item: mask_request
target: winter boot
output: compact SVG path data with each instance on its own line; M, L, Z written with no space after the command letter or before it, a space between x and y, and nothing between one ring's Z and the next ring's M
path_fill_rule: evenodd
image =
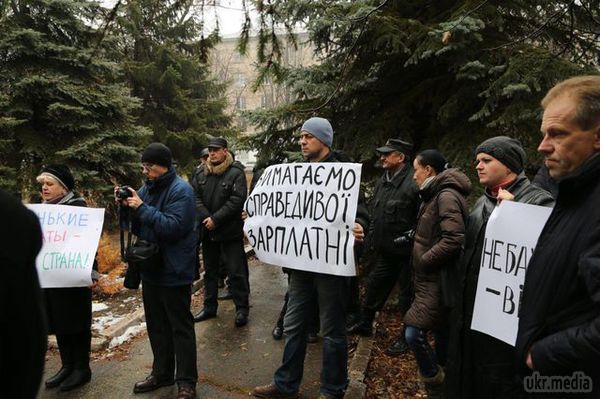
M427 399L444 399L444 386L445 374L443 369L438 365L438 372L434 376L430 377L425 377L421 376L421 379L424 383L427 394Z

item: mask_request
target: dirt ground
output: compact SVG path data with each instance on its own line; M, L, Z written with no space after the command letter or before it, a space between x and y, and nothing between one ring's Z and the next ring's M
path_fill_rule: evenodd
M409 353L394 357L387 356L384 352L386 348L390 346L397 337L401 329L401 319L396 309L386 309L379 313L377 332L375 336L371 358L367 369L365 382L367 386L366 399L399 398L422 398L426 397L424 390L420 388L418 374L414 356Z

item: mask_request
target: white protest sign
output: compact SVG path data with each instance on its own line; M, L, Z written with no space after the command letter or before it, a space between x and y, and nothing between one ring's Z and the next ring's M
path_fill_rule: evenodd
M262 262L294 269L344 276L352 276L356 274L353 251L354 237L352 232L357 208L361 173L361 164L345 163L295 163L275 165L265 170L245 204L244 208L249 217L245 221L244 230L257 256Z
M104 217L104 209L48 204L28 204L27 207L33 211L39 218L43 234L43 246L36 260L37 270L41 287L46 288L91 286L91 273L102 229Z
M487 224L482 255L471 328L492 336L513 346L515 345L518 329L518 313L521 295L527 267L532 256L540 234L553 208L518 203L511 201L504 201L492 213Z

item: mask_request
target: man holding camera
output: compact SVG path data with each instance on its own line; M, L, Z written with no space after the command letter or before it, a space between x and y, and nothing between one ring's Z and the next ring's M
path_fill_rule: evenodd
M142 155L142 172L145 177L145 183L138 192L129 187L130 196L124 197L122 187L115 188L115 195L122 206L128 207L132 223L132 230L138 239L157 244L160 249L158 262L141 262L141 276L143 283L143 301L149 339L154 357L152 372L146 379L135 384L134 393L148 392L164 386L178 384L178 399L195 399L197 376L195 331L191 311L191 284L194 278L196 263L195 255L196 233L194 228L195 212L194 194L191 186L178 176L172 164L172 156L169 148L159 143L152 143L146 147ZM150 268L150 263L158 264Z
M249 280L248 265L243 244L243 221L241 217L244 202L247 196L247 184L243 165L235 161L228 149L228 143L224 138L218 137L210 140L208 146L209 158L203 167L203 173L198 175L196 195L196 205L202 230L202 247L205 270L204 280L205 286L204 308L194 317L194 321L199 322L216 317L218 304L217 300L219 271L220 264L225 267L234 303L236 307L235 327L247 325L249 309Z
M377 148L384 174L375 187L371 214L372 220L367 238L371 248L377 255L374 267L369 275L360 321L348 328L348 333L366 336L372 335L372 325L375 315L384 305L396 282L400 281L400 311L403 316L411 305L411 268L409 264L409 258L412 244L411 233L415 226L420 202L417 187L412 178L414 172L409 158L413 145L400 139L389 139L384 146ZM398 355L408 349L402 333L399 339L385 352L389 355Z

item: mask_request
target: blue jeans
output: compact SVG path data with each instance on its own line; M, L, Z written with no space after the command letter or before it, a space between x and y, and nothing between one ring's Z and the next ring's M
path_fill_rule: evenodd
M435 353L427 341L427 331L413 326L407 325L405 329L405 337L408 345L414 353L418 368L422 376L428 378L435 376L438 371L438 364L444 366L447 358L448 336L447 330L443 329L438 331L434 331Z
M347 340L345 322L348 284L346 277L291 270L288 289L289 297L288 307L284 320L284 328L285 344L282 363L275 373L274 378L274 385L282 392L290 394L298 393L303 375L304 360L306 351L306 339L308 323L311 311L311 300L316 289L318 299L321 330L323 338L321 377L320 392L335 397L342 397L348 384L347 367Z

